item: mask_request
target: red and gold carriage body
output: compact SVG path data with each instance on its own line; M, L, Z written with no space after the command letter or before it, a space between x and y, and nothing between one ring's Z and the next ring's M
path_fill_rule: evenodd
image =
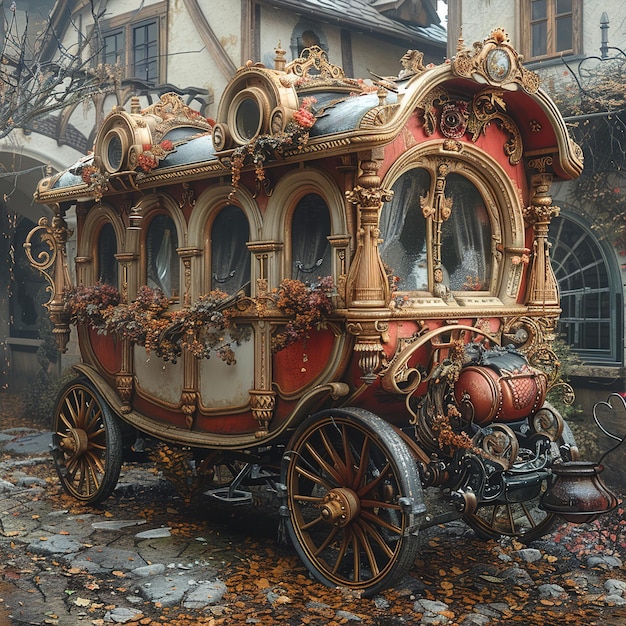
M87 503L104 499L114 487L120 463L118 421L161 439L203 450L217 464L236 455L242 468L230 487L213 489L215 497L239 499L246 479L246 464L274 468L285 523L301 557L320 581L372 593L392 583L414 561L418 527L438 522L425 494L430 486L448 488L447 520L453 510L483 535L538 536L548 528L553 514L525 505L540 498L550 481L550 465L576 450L560 415L543 401L557 374L551 343L560 309L557 285L549 262L548 227L557 210L550 198L551 183L580 175L582 152L569 138L561 115L499 30L486 40L438 67L424 67L419 52L407 51L399 75L368 82L347 78L317 47L287 65L280 49L273 69L250 63L238 71L223 94L216 121L202 118L171 93L147 108L115 109L101 124L92 153L69 170L42 180L35 199L52 207L57 217L32 231L28 246L41 234L55 253L31 257L51 278L50 312L61 346L69 339L69 322L77 321L82 363L76 367L80 377L62 392L55 418L55 457L65 488ZM66 209L73 204L77 215L76 282L71 283L65 262Z

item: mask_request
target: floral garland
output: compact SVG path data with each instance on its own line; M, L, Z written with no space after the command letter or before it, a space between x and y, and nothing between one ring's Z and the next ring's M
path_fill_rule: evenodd
M100 334L110 334L145 348L147 353L153 352L163 360L175 363L185 349L197 358L209 358L213 353L229 365L236 362L233 346L249 340L252 331L248 324L238 325L235 318L236 304L241 298L238 294L229 295L219 290L213 290L199 297L192 305L170 312L168 299L160 289L141 286L135 300L129 304L121 303L118 290L112 285L99 282L88 287L82 285L66 290L64 294L65 307L73 324L88 324ZM327 276L314 285L308 285L298 280L286 279L272 292L251 300L260 316L267 313L267 301L273 303L277 310L291 317L272 338L272 350L276 352L301 339L308 338L311 330L325 327L325 321L333 309L331 297L336 293L332 276Z
M317 100L313 97L307 97L302 100L300 108L294 112L293 117L287 124L284 131L273 134L266 134L256 137L246 144L235 149L231 156L231 182L234 194L238 188L242 169L246 163L251 161L255 167L255 179L259 185L264 184L265 178L264 166L266 161L272 158L282 157L287 150L301 149L308 141L310 129L314 126L316 118L312 109Z
M239 344L250 337L251 330L246 326L239 327L234 322L231 314L224 310L234 302L235 298L216 289L201 297L192 305L168 314L169 300L160 289L153 289L147 286L140 287L135 300L129 304L119 303L119 293L114 286L98 283L89 287L80 286L67 290L64 295L65 306L73 323L86 323L102 334L110 334L145 348L147 353L153 352L166 361L176 363L183 350L187 349L198 358L208 358L214 353L229 365L236 362L232 344Z

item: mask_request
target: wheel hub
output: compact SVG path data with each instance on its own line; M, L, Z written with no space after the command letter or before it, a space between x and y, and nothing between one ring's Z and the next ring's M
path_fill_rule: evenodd
M355 492L347 488L337 488L328 492L323 499L321 506L321 515L324 520L332 525L341 527L345 526L353 520L360 512L360 502L358 497Z
M60 446L67 452L72 454L74 456L79 456L85 453L88 447L88 437L85 430L77 428L73 428L68 431L67 436L60 442Z

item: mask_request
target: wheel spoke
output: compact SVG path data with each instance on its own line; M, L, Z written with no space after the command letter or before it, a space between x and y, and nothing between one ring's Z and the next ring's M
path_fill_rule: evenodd
M303 477L308 479L320 485L329 491L334 487L325 480L319 476L310 471L305 469L298 465L295 469L297 473Z
M379 472L378 476L368 483L362 486L356 493L361 497L370 492L379 485L382 480L388 475L390 468L389 462L384 466L384 469Z
M524 513L525 518L527 519L533 529L534 528L538 525L537 524L532 513L527 507L526 503L522 502L521 507Z
M361 453L359 459L359 466L357 471L353 479L352 484L352 488L357 491L359 487L362 484L367 466L367 460L369 459L370 439L367 437L365 437L362 444Z
M345 475L345 469L346 471L345 463L341 459L336 449L328 439L327 433L324 429L320 429L320 435L322 442L328 453L332 461L339 469L340 475Z
M368 527L360 528L357 524L353 529L355 535L358 539L362 547L362 550L367 557L373 575L378 576L380 572L380 568L374 552L374 550L367 536ZM393 555L393 552L389 550L388 546L384 545L384 540L381 545L390 559Z
M361 517L370 521L382 527L399 536L403 535L402 534L402 528L396 526L391 523L384 520L368 511L361 510Z
M333 526L327 536L317 549L314 554L317 556L321 555L323 551L327 549L332 542L340 531L339 527Z
M308 443L304 446L311 456L317 463L320 468L334 480L335 484L342 484L342 479L340 473L336 469L329 465L313 447Z

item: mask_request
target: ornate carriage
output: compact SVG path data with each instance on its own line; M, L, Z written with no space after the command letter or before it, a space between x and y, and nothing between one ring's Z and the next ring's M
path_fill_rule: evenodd
M278 48L274 69L250 62L236 73L222 96L216 120L205 120L171 93L143 110L136 99L128 110L114 108L99 128L92 153L66 170L41 181L34 197L54 210L53 220L42 219L26 243L32 262L51 280L49 311L61 349L76 322L82 362L75 367L78 376L62 390L53 419L53 455L65 490L87 504L104 500L116 486L122 458L123 432L129 430L193 448L216 473L209 495L226 503L247 501L247 484L266 480L279 492L281 517L303 561L318 580L371 594L394 583L415 561L419 528L462 517L481 536L539 537L550 528L558 511L583 522L614 506L613 494L600 491L585 501L560 503L545 498L553 479L552 465L576 461L577 451L566 423L544 398L558 380L557 361L551 347L560 310L558 289L549 260L548 227L559 210L550 199L551 182L577 177L583 168L581 150L569 137L561 115L500 30L440 66L423 67L421 53L407 51L399 75L368 81L350 79L316 47L289 64ZM74 205L77 219L76 278L72 282L65 255L69 232L64 215Z

